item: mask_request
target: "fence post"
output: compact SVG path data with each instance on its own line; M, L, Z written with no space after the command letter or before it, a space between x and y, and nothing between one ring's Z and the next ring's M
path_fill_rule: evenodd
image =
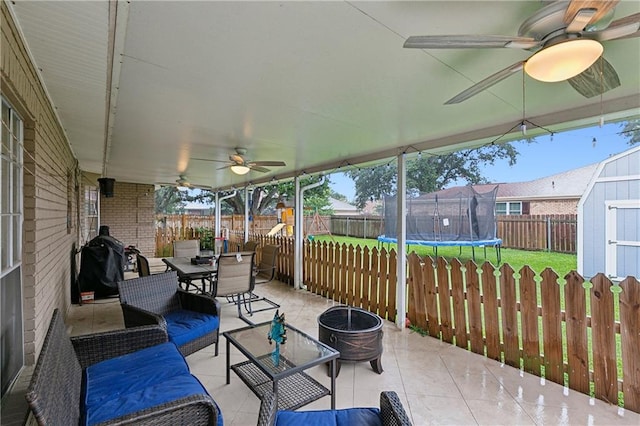
M363 223L363 238L367 239L366 227L367 223L367 219L365 215Z
M346 235L348 238L349 234L349 223L350 225L349 219L350 219L347 215L346 222Z
M550 216L547 216L547 251L550 252L552 244L551 243L551 220Z

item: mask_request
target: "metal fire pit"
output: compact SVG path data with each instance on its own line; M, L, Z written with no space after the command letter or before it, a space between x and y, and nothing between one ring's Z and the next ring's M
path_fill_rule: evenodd
M362 309L346 306L336 306L328 309L318 317L319 331L319 341L339 351L340 355L337 364L336 377L339 373L340 367L340 361L369 361L374 371L380 375L383 371L381 357L383 349L382 342L382 319L377 315Z

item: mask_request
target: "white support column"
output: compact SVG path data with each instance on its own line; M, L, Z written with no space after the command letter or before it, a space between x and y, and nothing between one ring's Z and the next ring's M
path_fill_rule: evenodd
M220 235L221 229L221 210L220 205L221 205L218 192L216 192L215 195L215 214L214 235L214 249L215 247L215 238L216 238Z
M244 196L245 200L244 213L245 211L244 218L244 238L243 242L247 243L249 234L249 220L250 198L252 195L253 191L247 186L245 188L245 192Z
M215 226L215 230L216 234L214 238L218 238L221 236L221 201L231 198L235 196L237 191L232 191L234 192L230 194L220 198L218 193L216 193L216 209ZM214 248L215 246L215 239L214 240Z
M326 178L323 177L322 179L315 183L310 184L304 187L300 187L300 181L299 177L296 177L295 182L295 230L294 259L294 288L299 289L304 288L303 277L303 253L304 231L303 227L304 221L303 209L304 207L304 192L324 184Z
M295 202L294 215L294 265L294 282L293 284L295 289L299 289L303 288L302 265L302 256L304 232L303 231L303 196L300 185L300 177L296 176L294 180L295 188L295 193L294 198Z
M396 231L397 239L397 293L396 297L397 303L397 308L396 325L403 331L405 327L406 315L406 286L407 280L406 267L407 263L406 244L406 155L403 153L397 157L397 197L396 201L397 207L397 227Z

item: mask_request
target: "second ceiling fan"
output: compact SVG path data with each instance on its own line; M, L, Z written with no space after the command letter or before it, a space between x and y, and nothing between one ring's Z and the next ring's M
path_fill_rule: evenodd
M286 166L286 163L282 161L250 161L245 158L247 151L245 148L239 148L235 148L236 153L229 156L229 161L210 159L198 158L194 158L194 160L229 163L225 166L221 167L221 169L228 168L233 172L239 175L247 174L250 171L255 171L265 173L271 171L264 166Z
M640 12L617 20L612 20L614 9L619 0L573 0L555 2L543 7L521 24L517 36L483 35L448 35L414 36L408 38L404 44L404 48L435 49L502 48L518 48L536 52L526 60L518 62L487 77L449 100L445 104L459 103L485 90L506 78L524 69L531 77L543 81L559 81L568 80L574 89L586 97L593 97L619 86L620 82L617 73L612 65L602 57L603 48L600 42L631 37L640 36Z

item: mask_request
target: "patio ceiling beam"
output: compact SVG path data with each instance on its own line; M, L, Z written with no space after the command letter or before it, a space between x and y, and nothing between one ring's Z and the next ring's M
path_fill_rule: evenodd
M303 169L299 169L286 173L265 176L261 178L252 178L250 182L255 185L264 184L274 181L285 181L301 174L311 175L319 173L330 174L337 172L345 172L356 167L363 168L377 163L386 159L394 158L401 153L407 154L425 152L437 155L442 155L462 149L477 148L492 142L499 143L511 142L521 139L522 135L519 127L513 128L516 123L523 121L521 117L505 124L501 124L435 138L430 140L418 141L399 147L394 147L380 151L342 158L337 161L314 165L305 165ZM555 132L578 128L593 126L598 123L600 117L605 117L606 122L623 120L635 116L640 105L640 96L632 95L573 108L565 111L526 117L527 121L536 124L528 132L531 137L548 134L545 129L550 129ZM214 189L218 190L228 190L235 185L223 185ZM494 140L501 135L498 141Z

